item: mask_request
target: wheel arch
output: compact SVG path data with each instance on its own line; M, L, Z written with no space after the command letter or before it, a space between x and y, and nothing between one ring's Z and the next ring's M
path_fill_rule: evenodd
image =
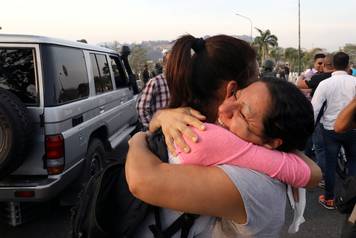
M94 138L100 139L103 143L106 151L110 151L111 149L110 143L108 141L108 130L106 126L104 125L100 127L93 131L89 137L88 144L88 148L90 144L90 141Z

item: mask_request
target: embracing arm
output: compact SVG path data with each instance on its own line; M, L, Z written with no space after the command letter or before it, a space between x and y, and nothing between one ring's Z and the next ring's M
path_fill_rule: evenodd
M296 82L296 86L301 89L309 89L309 88L308 84L307 84L304 76L302 75L300 76L299 76Z
M192 128L198 136L198 143L194 143L187 140L188 145L193 149L190 153L185 153L178 149L178 156L182 164L192 164L208 166L223 164L228 164L250 169L263 173L295 187L312 187L318 185L315 182L317 176L317 165L309 159L293 153L287 153L267 148L263 146L253 144L243 140L229 131L217 125L205 123L206 131L200 131Z
M322 177L322 173L320 167L312 160L302 152L300 151L293 152L307 164L311 171L311 173L309 181L305 187L308 188L312 188L317 186L320 181Z
M238 223L241 224L246 222L246 211L240 193L230 179L220 168L214 167L204 167L188 165L174 165L163 163L147 148L145 133L137 133L130 141L130 147L128 152L126 166L125 168L127 181L131 192L137 197L148 203L158 206L191 213L222 217L233 220Z
M194 144L198 139L199 132L191 127L199 128L199 130L204 130L205 126L202 122L198 120L199 116L204 117L198 112L189 108L177 108L175 109L170 109L160 110L154 117L150 124L150 130L153 131L161 126L166 139L167 146L172 154L176 154L174 143L183 151L183 148L196 147L193 149L201 148L201 151L206 152L204 145ZM321 178L321 170L312 160L303 154L298 152L298 157L293 154L287 154L287 158L298 164L302 158L310 170L309 182L303 184L304 187L316 187ZM299 173L298 168L302 169L306 168L304 164L304 168L294 167L298 170L291 170L292 167L288 166L288 164L280 160L291 174L296 174L292 182L282 174L283 178L283 181L292 184L298 179ZM251 167L253 165L251 160L245 160L249 165L243 167L253 169L260 172L268 174L273 174L275 178L276 176L275 170L268 172ZM244 151L245 158L255 158L254 156L255 150L248 150L248 145ZM230 163L227 161L220 161L223 159L219 157L215 160L218 162L207 164L208 165ZM277 151L274 152L270 151L273 161L277 162L274 153L282 153ZM280 171L278 173L285 171L285 168L279 167L277 166ZM222 140L228 139L227 138L226 134L219 139ZM192 157L191 151L189 154L185 154L185 156ZM219 144L229 144L231 140L225 142ZM193 157L191 164L196 164ZM189 140L185 141L182 135ZM195 151L194 154L199 153L199 151ZM212 147L216 147L216 144L213 144ZM277 159L282 156L278 155ZM223 152L227 152L227 150L223 150ZM199 164L202 160L202 159L201 157ZM243 166L238 164L234 165ZM241 145L237 145L241 148ZM276 175L280 176L281 174Z

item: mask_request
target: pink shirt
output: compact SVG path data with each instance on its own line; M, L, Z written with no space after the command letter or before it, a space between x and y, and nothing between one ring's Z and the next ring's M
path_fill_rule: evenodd
M305 187L309 180L311 175L311 170L305 162L295 154L273 150L244 141L229 131L217 125L205 123L206 130L202 131L193 129L198 136L198 143L194 143L186 140L191 149L191 153L185 153L177 148L177 154L180 159L182 164L192 164L208 166L223 164L229 164L251 169L265 174L295 187Z

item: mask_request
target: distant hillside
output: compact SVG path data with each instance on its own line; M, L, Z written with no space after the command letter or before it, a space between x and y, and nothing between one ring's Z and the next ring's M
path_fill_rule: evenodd
M119 52L123 44L124 45L128 45L131 49L133 45L138 45L146 49L147 58L148 60L157 61L161 60L163 56L162 51L165 49L170 49L175 41L162 40L158 40L156 41L143 41L140 43L131 43L133 44L127 43L120 43L116 41L99 43L98 45L115 50ZM233 35L233 37L235 37L245 41L250 42L251 40L250 36L243 35L239 36L237 35ZM204 36L204 38L208 38L210 36L206 35L208 36Z

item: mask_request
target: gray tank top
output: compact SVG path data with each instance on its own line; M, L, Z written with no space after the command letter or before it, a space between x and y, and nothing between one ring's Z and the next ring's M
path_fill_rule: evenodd
M274 238L279 237L279 233L284 223L286 199L286 186L280 182L257 172L251 170L229 165L221 165L220 167L230 178L240 192L245 205L247 216L247 220L246 224L237 224L230 220L205 216L200 216L195 222L189 233L189 238L208 238L212 237L216 238L233 237L249 237ZM182 213L169 209L161 209L162 228L169 226L176 218L178 218ZM150 214L146 219L138 231L135 237L152 238L154 237L148 228L148 226L155 223L153 214ZM180 231L172 237L180 238Z

